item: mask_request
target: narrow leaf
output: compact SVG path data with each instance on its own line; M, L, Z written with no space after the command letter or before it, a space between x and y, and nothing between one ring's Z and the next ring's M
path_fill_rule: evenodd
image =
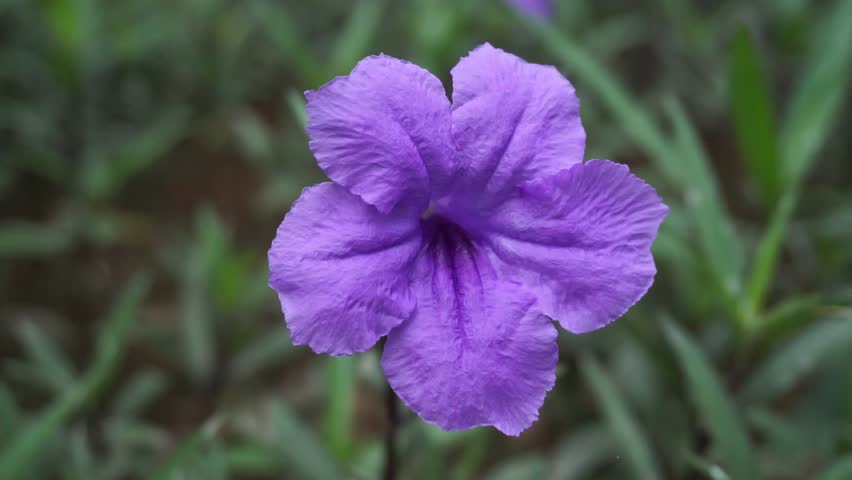
M814 325L786 344L781 346L757 367L742 389L742 396L750 402L756 402L768 400L788 390L800 381L804 376L813 371L821 364L831 359L834 354L852 350L852 318L826 320Z
M797 189L794 188L786 193L779 202L767 228L759 243L755 253L752 267L745 293L745 306L748 317L753 318L762 309L765 298L772 283L779 253L786 237L786 231L791 219L798 196ZM749 323L749 327L757 327L752 319Z
M382 22L382 18L386 0L361 0L356 5L341 33L336 39L330 64L335 74L342 74L352 69L357 61L366 55L369 49L369 44Z
M643 435L637 422L633 417L620 393L610 378L600 365L594 359L588 358L582 361L580 366L586 382L592 390L602 411L612 431L613 436L621 445L633 469L636 478L649 480L662 478L649 448L650 443Z
M711 267L721 281L724 292L735 292L739 290L741 281L740 277L744 260L742 245L737 238L732 221L724 206L715 176L712 172L706 152L699 139L695 128L680 103L672 97L666 97L665 106L671 120L676 148L670 150L680 162L684 177L681 183L684 193L687 207L692 214L699 237L700 244Z
M0 224L0 258L9 257L44 256L49 256L61 253L69 248L73 239L70 231L51 226L19 221Z
M26 320L17 330L18 338L24 346L31 360L32 365L51 387L56 392L60 392L73 382L74 376L73 367L56 342L34 323Z
M852 2L845 0L836 0L818 26L814 26L816 40L810 49L809 56L802 69L803 75L794 91L779 136L783 158L785 179L788 185L798 184L816 160L816 154L830 132L832 121L843 105L852 72L852 30L849 26L849 20L852 16Z
M288 467L307 479L322 480L341 477L333 459L310 430L281 402L273 403L271 414L271 421L277 438L276 440L281 447L281 452L285 457Z
M531 455L518 458L513 458L500 463L486 476L486 480L505 480L528 479L536 479L545 478L547 474L547 463L543 457L535 455Z
M742 27L735 35L730 59L729 72L733 118L741 153L751 176L761 191L768 205L772 205L780 192L780 167L778 158L773 106L770 89L750 34Z
M616 444L611 433L602 426L596 424L591 426L577 430L571 433L557 446L552 455L555 463L552 468L553 477L562 480L588 479L592 470L616 456Z
M12 444L0 453L0 472L6 478L26 478L28 469L36 462L41 451L63 426L65 422L87 404L106 384L119 365L119 361L131 323L135 317L139 304L147 291L150 283L147 276L137 275L130 282L108 316L100 337L97 342L94 358L88 370L80 381L71 386L22 431L18 432Z
M259 371L271 365L278 364L295 352L289 335L285 328L278 327L274 332L267 332L240 350L229 363L230 371L230 377L241 380L247 379Z
M287 94L287 102L293 116L300 128L304 130L306 128L308 119L305 100L302 94L293 89L290 89Z
M352 428L355 402L354 393L355 384L354 371L354 361L352 356L326 358L327 390L328 404L325 419L325 431L328 445L332 453L340 460L344 461L352 455Z
M686 381L688 390L693 403L713 439L714 445L719 454L722 465L732 478L759 479L760 475L754 457L751 444L744 426L736 412L735 406L710 363L698 346L672 322L666 321L663 326L669 342L673 348Z

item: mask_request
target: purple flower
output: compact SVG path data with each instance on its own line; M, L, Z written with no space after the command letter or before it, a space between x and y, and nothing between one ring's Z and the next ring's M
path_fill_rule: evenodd
M550 18L553 14L553 5L552 0L506 0L510 6L521 12L534 17L545 18Z
M474 50L454 67L452 105L437 77L413 64L383 55L364 58L351 73L307 94L311 150L332 182L306 188L280 226L269 253L270 284L278 293L293 342L333 356L365 351L387 334L381 365L393 390L420 417L450 431L488 425L515 436L535 422L546 393L554 384L558 351L552 318L574 334L601 328L626 312L651 286L656 269L649 249L668 210L652 188L630 173L626 166L603 160L583 162L585 135L573 86L553 67L533 64L486 44Z

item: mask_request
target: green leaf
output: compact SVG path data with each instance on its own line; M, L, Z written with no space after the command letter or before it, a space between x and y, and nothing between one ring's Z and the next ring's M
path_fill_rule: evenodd
M580 368L587 383L596 397L597 402L610 427L612 434L616 441L620 443L633 469L636 478L649 480L662 478L649 447L651 443L643 435L638 424L627 407L626 403L610 378L600 365L593 358L586 358L580 363Z
M762 193L768 205L772 205L780 193L781 185L781 171L778 156L773 104L769 85L764 74L764 70L757 54L750 33L744 28L740 28L734 38L729 67L730 85L733 117L740 148L750 174Z
M149 125L139 129L134 129L131 136L124 140L113 152L92 156L84 172L83 185L87 194L94 198L106 198L115 194L133 177L148 168L155 162L165 156L184 135L189 124L190 114L187 108L177 107L168 110Z
M97 341L95 355L89 368L80 381L71 386L24 429L18 432L13 442L0 453L0 478L26 478L28 470L39 460L39 454L42 450L63 426L65 422L94 399L101 389L105 386L119 366L119 360L125 348L126 337L139 305L148 290L150 282L146 275L140 274L133 277L107 317L106 322Z
M616 445L612 435L603 426L595 424L584 428L577 429L568 435L555 449L552 455L555 462L553 466L553 477L562 480L582 479L589 478L591 471L608 461L616 455Z
M43 0L40 4L52 38L51 47L55 50L53 58L56 62L60 76L69 81L76 81L86 70L86 66L95 35L97 11L91 0Z
M30 359L32 365L40 377L44 378L46 384L50 385L53 391L57 393L64 391L68 384L73 383L74 377L73 367L56 342L34 323L30 321L24 321L18 328L16 332Z
M760 473L755 462L751 444L744 425L738 417L735 406L710 363L698 346L672 322L665 321L664 330L669 342L673 348L686 381L688 391L695 407L710 433L724 469L735 479L760 479Z
M686 456L687 462L690 466L699 471L707 478L711 480L732 480L729 476L720 466L710 462L703 458L689 451Z
M0 224L0 258L9 257L44 256L56 255L65 251L72 245L72 235L69 229L20 221L13 221Z
M283 3L274 1L253 1L248 5L253 13L262 32L268 36L271 42L282 54L281 63L295 69L301 76L302 81L308 85L316 85L323 81L325 75L321 66L308 46L308 42L304 40L297 21L293 18Z
M225 452L226 460L230 470L238 473L260 475L272 475L283 468L282 462L279 454L276 450L269 447L248 443L241 443L228 446Z
M517 458L511 458L500 463L486 476L486 480L505 480L528 479L542 479L547 477L547 463L544 458L538 455L528 455Z
M130 418L139 416L143 411L148 406L165 391L168 381L164 374L158 370L146 369L135 374L122 388L115 396L112 402L112 415L121 418Z
M751 402L765 401L785 392L795 385L806 375L838 353L852 350L852 318L826 320L810 327L788 343L780 347L760 364L746 382L742 389L742 397Z
M751 271L744 298L747 320L746 327L752 329L760 326L755 323L757 314L762 308L768 291L771 286L780 250L785 239L787 229L793 214L798 195L796 188L786 193L779 202L767 228L756 249Z
M333 458L326 451L310 429L303 425L297 417L281 402L277 402L272 405L271 416L271 421L276 437L276 442L281 448L281 453L285 458L289 469L307 479L322 480L336 478L342 478Z
M327 392L328 404L325 416L325 432L328 446L337 459L344 461L351 457L353 451L352 432L355 398L355 382L354 359L350 356L326 358Z
M852 29L848 28L848 19L852 17L852 2L845 0L837 0L814 29L819 34L811 47L805 66L799 69L804 74L797 83L779 135L786 185L798 184L817 158L816 154L830 132L834 118L844 103L852 69Z
M183 439L168 458L157 470L151 477L155 480L172 480L176 478L180 478L180 473L186 473L184 470L194 461L198 458L206 445L209 442L218 426L212 423L207 423L201 428L190 434Z
M847 480L852 477L852 455L848 455L838 460L813 478L812 480Z
M293 89L292 89L287 92L287 102L293 116L300 128L304 130L307 126L308 118L306 108L306 103L303 95Z
M366 55L369 50L369 44L382 22L386 0L360 0L355 7L342 31L336 40L330 64L333 72L339 73L347 72L353 68L356 62Z
M230 363L230 377L241 380L248 379L264 368L273 365L278 364L296 352L288 333L285 328L278 328L272 332L266 332L243 348L235 355Z
M80 428L75 428L68 436L69 463L62 468L67 472L64 478L70 480L82 480L98 478L97 468L97 464L94 453L89 443L85 430Z
M212 373L215 351L212 317L207 287L208 273L208 268L201 252L195 250L191 255L182 294L183 312L183 320L182 324L186 359L191 375L196 382L203 382Z
M0 431L7 432L17 431L20 423L23 418L16 401L10 389L4 383L0 383ZM14 438L10 435L8 436L0 436L0 451L6 447Z
M667 97L664 104L673 125L674 143L678 148L668 150L676 156L682 170L681 182L687 207L692 215L699 234L699 241L711 268L721 281L724 292L737 292L740 287L742 266L744 262L744 254L741 242L737 239L733 223L724 206L715 176L712 172L706 152L699 139L695 128L680 103L672 97Z

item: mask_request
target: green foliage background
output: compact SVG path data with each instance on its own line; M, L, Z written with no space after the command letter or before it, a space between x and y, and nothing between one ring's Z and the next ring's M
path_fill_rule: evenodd
M648 296L611 328L580 337L561 332L558 380L533 428L516 440L487 429L443 433L404 410L397 438L401 478L574 479L851 479L852 469L852 179L849 94L852 65L852 0L721 0L557 1L556 17L543 23L515 13L500 1L276 0L0 0L0 479L153 479L379 478L384 463L385 387L376 351L337 360L291 346L274 293L267 288L265 254L280 220L302 188L323 179L306 145L302 92L348 72L359 58L378 51L411 60L435 72L449 89L449 69L469 50L485 40L537 63L555 64L577 87L588 137L588 156L626 163L657 188L672 210L654 247L659 277Z

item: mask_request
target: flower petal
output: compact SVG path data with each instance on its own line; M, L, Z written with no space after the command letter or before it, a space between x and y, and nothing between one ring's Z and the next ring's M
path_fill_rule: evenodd
M417 216L397 211L384 215L342 187L331 183L324 183L305 190L280 225L269 253L270 286L277 291L294 344L310 346L315 352L335 355L350 354L368 349L393 328L410 317L416 306L416 300L410 288L410 272L422 241Z
M486 252L456 227L445 223L438 222L426 227L424 253L418 260L414 286L419 306L413 318L389 333L381 362L390 385L403 401L424 419L446 430L455 430L490 425L509 435L517 435L535 421L547 391L554 385L558 351L555 328L550 320L535 310L535 298L518 284L498 277Z
M622 315L645 294L651 285L656 271L650 249L658 229L668 210L652 187L631 174L627 166L600 160L593 160L548 178L531 182L523 187L516 197L502 205L490 220L491 244L499 256L511 267L527 272L526 280L538 295L545 313L558 320L563 327L574 333L583 333L602 327Z
M320 166L331 179L386 214L402 200L408 198L424 206L429 197L429 172L434 169L437 175L445 171L451 159L450 105L441 82L427 71L415 65L392 57L382 55L363 58L348 76L339 77L317 90L306 92L309 120L307 129L311 138L310 146Z
M455 189L462 191L482 191L492 204L498 203L518 185L531 179L550 175L581 162L584 154L585 136L579 113L579 102L572 85L552 66L532 64L486 43L474 50L452 69L453 84L452 129L454 140L461 152L459 163L461 182Z

